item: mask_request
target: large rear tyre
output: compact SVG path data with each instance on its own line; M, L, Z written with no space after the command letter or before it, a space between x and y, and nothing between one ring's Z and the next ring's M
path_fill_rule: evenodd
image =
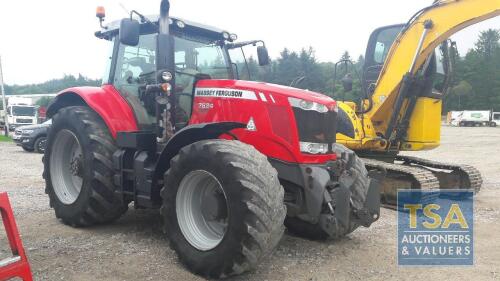
M165 230L171 246L177 253L182 263L195 273L206 277L221 278L242 273L251 270L276 247L282 236L284 229L283 222L286 214L286 210L283 199L284 191L279 182L276 170L271 166L266 157L250 146L237 141L217 140L205 140L186 146L171 161L171 166L165 175L165 186L161 192L163 203L161 211L165 224Z
M355 208L361 208L365 202L370 182L367 171L363 162L357 155L353 154L355 158L354 163L351 169L346 171L339 178L340 184L350 187L352 203ZM331 238L341 238L351 233L359 227L359 225L351 221L349 228L338 228L339 232L331 234L324 231L319 224L313 224L294 217L287 217L285 221L285 225L290 233L294 234L300 237L312 240L325 240ZM334 148L337 155L341 154L343 152L347 152L351 153L352 151L340 144L336 144ZM329 210L325 206L324 210Z
M46 191L50 199L50 206L54 209L56 217L66 224L78 227L111 222L119 217L127 210L127 206L115 192L117 188L113 183L112 155L117 149L115 143L102 119L88 107L80 106L62 108L53 118L53 123L49 133L44 158L44 177L46 184Z

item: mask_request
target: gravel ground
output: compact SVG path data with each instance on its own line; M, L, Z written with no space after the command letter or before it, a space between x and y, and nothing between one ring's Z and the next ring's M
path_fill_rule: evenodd
M253 272L234 279L239 280L392 280L409 279L432 280L500 280L500 168L499 164L500 138L500 129L490 128L464 128L444 127L442 131L442 146L432 151L411 154L431 159L472 164L480 169L485 180L481 193L476 197L475 212L475 267L399 268L396 263L396 212L382 209L381 219L368 229L364 228L359 229L344 239L319 243L305 240L285 234L276 252ZM157 212L131 209L124 217L111 225L79 229L69 227L58 222L48 204L48 199L44 192L44 182L41 176L42 170L41 155L25 152L11 143L0 143L0 191L8 191L27 254L36 280L203 280L189 272L180 264L161 231L160 219ZM6 255L5 248L1 253Z

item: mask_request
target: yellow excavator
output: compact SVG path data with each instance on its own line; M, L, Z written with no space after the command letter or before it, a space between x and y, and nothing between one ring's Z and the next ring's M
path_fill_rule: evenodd
M382 187L382 201L391 207L396 203L397 189L469 189L478 192L482 184L481 174L472 166L453 163L443 163L419 158L399 155L403 151L432 150L440 145L441 110L443 94L435 89L438 69L443 69L448 83L452 66L450 60L448 38L457 32L471 25L500 15L500 0L440 0L419 11L405 24L388 26L376 29L370 37L366 53L362 77L363 99L359 103L340 100L337 130L337 142L343 144L364 158L366 167L384 169L388 172ZM352 79L347 75L342 81L346 90L352 89ZM436 50L441 50L442 56L438 57ZM439 67L440 62L446 64Z

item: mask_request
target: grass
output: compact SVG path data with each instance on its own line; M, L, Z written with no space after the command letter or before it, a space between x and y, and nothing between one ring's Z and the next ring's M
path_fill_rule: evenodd
M10 142L13 140L9 137L7 137L3 135L0 135L0 142Z

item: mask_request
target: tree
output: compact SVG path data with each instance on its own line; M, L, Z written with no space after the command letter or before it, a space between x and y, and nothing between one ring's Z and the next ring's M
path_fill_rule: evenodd
M500 30L490 29L487 30L480 33L479 38L475 45L476 46L476 50L478 53L483 55L487 57L491 57L500 47L499 41L500 39Z
M351 60L351 58L349 52L346 50L343 54L341 58L341 60Z
M464 97L471 96L473 93L473 89L471 85L466 81L460 81L460 83L452 88L451 87L450 93L452 98L455 98L452 96L456 96L458 99L458 105L457 109L462 109L461 99Z
M36 104L37 105L41 107L47 107L52 100L52 98L48 97L43 97L37 101Z
M357 71L358 70L361 74L361 72L363 68L365 63L365 59L363 55L360 55L358 58L357 62L355 63Z
M71 75L65 75L63 78L50 80L39 84L19 85L5 85L5 91L7 95L41 94L56 93L64 89L77 86L97 86L101 85L101 80L99 79L94 80L79 74L78 77Z

